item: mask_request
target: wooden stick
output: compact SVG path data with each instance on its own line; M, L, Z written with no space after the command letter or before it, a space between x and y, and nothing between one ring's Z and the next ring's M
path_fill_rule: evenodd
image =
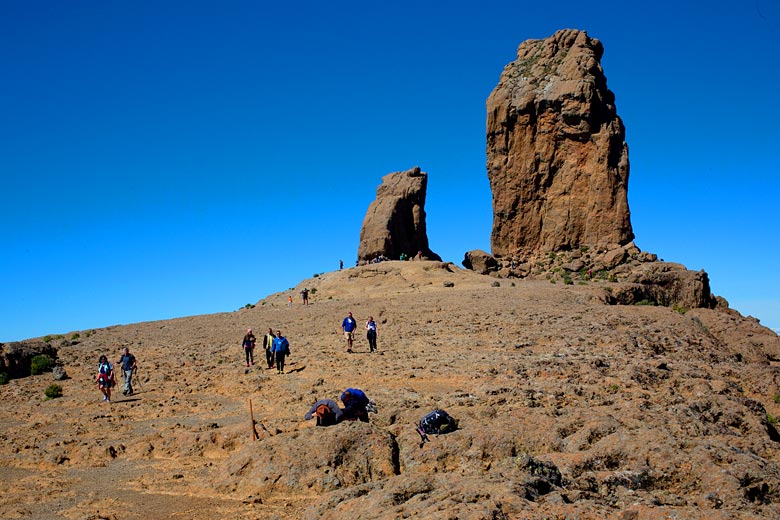
M255 440L259 439L259 435L256 429L255 422L253 414L253 410L251 398L249 400L249 407L251 423L252 435L252 439Z

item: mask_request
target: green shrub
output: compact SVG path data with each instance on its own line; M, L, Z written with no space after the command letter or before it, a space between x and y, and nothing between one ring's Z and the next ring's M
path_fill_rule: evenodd
M51 358L45 355L38 355L31 358L30 373L33 375L37 375L42 373L51 369L53 363Z
M684 315L687 311L688 310L683 307L679 306L676 304L673 305L673 310L677 312L682 315Z
M774 403L776 404L780 404L780 394L775 394L773 398Z
M80 334L78 333L73 333L71 337L71 341L74 341L79 339L80 338Z
M43 341L47 343L51 342L52 338L50 335L47 335L43 337Z
M44 393L48 399L53 399L58 398L62 396L62 386L55 384L51 384L46 388Z
M0 372L0 385L4 385L8 383L9 379L9 378L8 374L4 372Z
M767 422L773 426L777 426L778 422L777 418L773 417L771 414L767 413Z
M315 278L319 277L320 275L318 273L314 273L313 276Z
M310 291L310 292L312 295L316 294L317 290L316 288L312 288Z

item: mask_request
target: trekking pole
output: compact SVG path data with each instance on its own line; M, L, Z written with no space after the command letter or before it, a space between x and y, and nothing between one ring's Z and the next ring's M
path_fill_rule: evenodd
M256 424L254 418L251 397L249 400L248 398L249 404L250 418L251 422L252 438L253 441L259 439L259 435L256 428Z
M141 383L141 380L139 374L138 376L139 370L137 367L134 371L133 376L135 377L136 381L136 382L141 390L142 391L144 391L143 386Z

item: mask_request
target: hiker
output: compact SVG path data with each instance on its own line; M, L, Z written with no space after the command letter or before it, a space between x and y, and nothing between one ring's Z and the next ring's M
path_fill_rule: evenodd
M247 330L247 331L242 341L242 345L245 351L246 362L246 366L249 367L253 364L253 352L255 347L256 339L253 333L251 328Z
M357 323L353 317L351 312L349 312L342 322L342 329L344 333L346 340L347 349L347 353L352 353L353 337L355 329L356 329Z
M342 270L344 265L343 259L342 261L340 258L339 263L339 270Z
M285 358L290 355L289 342L282 334L280 330L277 330L275 339L273 341L273 350L278 374L284 374L284 368Z
M274 360L273 343L275 336L272 329L270 327L267 334L263 338L263 346L265 350L267 365L268 369L272 369L274 366Z
M303 305L307 305L309 304L308 297L309 292L307 288L305 288L301 291L302 301Z
M345 418L342 410L341 410L336 402L330 399L323 399L317 401L305 415L304 420L310 420L314 416L317 420L316 425L324 427L334 425L340 422Z
M122 355L117 362L121 367L124 381L123 394L125 396L133 394L132 381L133 374L136 368L136 359L134 355L130 353L128 347L124 347L122 351Z
M114 377L113 366L108 361L107 356L101 355L99 358L99 368L97 376L97 382L99 388L103 394L103 400L110 404L111 392L111 388L114 383Z
M293 299L292 295L289 295L288 298L288 308L292 308L293 304Z
M370 352L375 352L377 348L376 339L377 341L377 325L372 316L370 316L365 326L367 333L367 339L369 344Z
M367 406L370 404L370 400L362 390L352 388L348 388L341 394L340 399L344 405L343 413L344 419L352 421L359 420L362 422L369 422Z

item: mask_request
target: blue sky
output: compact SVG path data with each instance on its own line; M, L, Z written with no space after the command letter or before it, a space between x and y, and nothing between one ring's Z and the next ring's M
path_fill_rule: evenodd
M728 299L733 307L775 329L780 328L780 289L777 201L780 196L780 154L775 131L780 112L776 97L780 68L780 9L775 2L654 2L635 7L628 2L529 4L522 2L304 2L53 1L4 0L0 5L0 184L4 210L0 225L0 342L141 321L234 310L317 274L355 261L361 223L383 175L418 165L429 174L427 221L431 249L459 265L466 250L488 249L493 212L485 166L485 100L522 40L547 37L560 28L582 29L605 44L603 66L627 131L631 165L629 200L637 246L664 259L709 272L713 292Z

